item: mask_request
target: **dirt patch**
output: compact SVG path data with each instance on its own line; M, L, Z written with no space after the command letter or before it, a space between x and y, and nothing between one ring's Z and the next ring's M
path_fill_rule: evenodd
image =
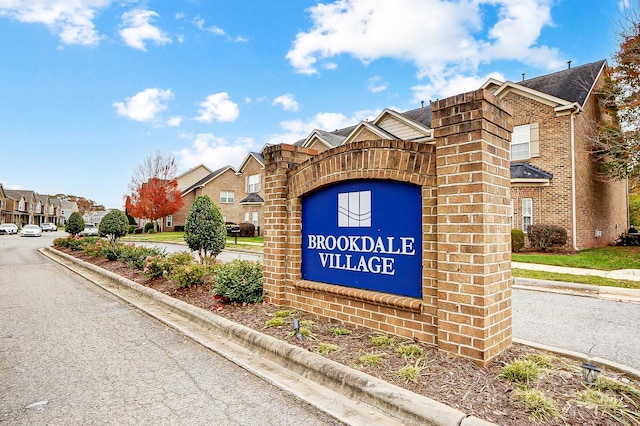
M283 318L282 326L266 326L269 321L284 313L288 309L263 303L252 305L223 304L213 295L211 285L179 289L172 282L165 279L148 280L138 272L120 262L87 256L81 252L59 249L65 252L175 298L305 349L399 386L500 425L614 425L623 424L640 425L640 415L634 418L622 413L609 413L601 407L595 407L578 401L579 394L588 388L581 381L580 361L554 355L552 365L542 371L537 380L528 383L529 388L538 389L554 402L558 415L535 421L531 419L532 411L514 397L522 386L499 377L504 365L530 354L551 355L525 346L515 344L484 368L480 367L468 360L451 356L419 342L391 336L383 336L368 329L348 327L336 321L315 318L308 313L294 312ZM640 397L608 391L605 393L619 400L627 407L625 413L640 412ZM398 371L409 365L422 367L417 382L408 381L398 376ZM639 389L640 383L617 372L604 370L602 375ZM405 347L416 344L424 355L417 358L407 359L397 352L401 346ZM294 318L310 333L303 339L298 338L293 331ZM337 328L345 329L344 335L338 335L333 331ZM388 346L381 346L374 343L376 337ZM380 365L366 364L380 359ZM338 347L335 351L323 352Z

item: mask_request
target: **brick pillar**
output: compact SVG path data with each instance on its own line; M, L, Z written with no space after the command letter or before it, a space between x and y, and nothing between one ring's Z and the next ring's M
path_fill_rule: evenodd
M511 344L511 286L510 205L510 135L512 131L511 108L484 89L433 102L431 106L433 113L432 123L436 140L438 259L438 347L442 350L474 360L483 366Z
M286 305L286 280L289 266L288 261L289 238L291 223L289 212L291 208L292 200L288 200L288 171L311 156L318 154L317 150L290 145L283 144L269 147L265 149L264 189L265 201L263 208L264 250L264 278L263 282L265 301L278 305ZM294 213L294 219L299 223L299 213ZM298 205L293 201L293 206Z

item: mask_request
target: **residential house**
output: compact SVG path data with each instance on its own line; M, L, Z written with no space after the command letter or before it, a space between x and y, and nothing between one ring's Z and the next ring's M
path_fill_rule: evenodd
M60 224L65 225L73 212L79 212L78 204L74 201L66 201L62 200L64 201L60 201Z
M611 245L621 233L625 232L629 224L628 213L627 182L610 180L602 176L596 163L590 153L589 135L600 118L598 90L603 85L606 60L595 62L518 82L489 80L482 86L511 105L514 115L513 120L514 126L511 145L511 182L512 226L526 232L528 226L533 223L559 225L568 231L570 247L577 249Z
M241 188L240 193L241 197L239 204L241 207L241 216L236 222L252 223L259 234L260 225L262 221L262 209L264 202L264 158L261 152L250 152L239 167L238 174L241 180Z
M82 216L85 223L86 224L92 224L96 226L98 226L103 218L108 212L109 211L102 210L100 211L91 211L87 212Z
M607 62L603 60L518 82L502 82L491 78L482 86L512 107L514 128L511 145L511 191L512 227L526 231L530 224L545 224L561 226L568 231L568 247L579 249L609 245L629 226L626 182L606 179L599 172L598 166L590 154L589 133L600 118L598 91L603 82ZM220 206L227 221L261 223L264 198L264 161L261 153L250 152L239 168L240 185L233 185L230 167L213 172L184 190L185 210L189 209L196 194L206 193ZM374 139L405 140L430 144L435 143L431 126L431 110L429 105L405 112L384 109L375 119L332 131L317 129L295 144L315 149L321 152L348 143ZM173 224L182 224L184 215L178 221L175 215ZM227 179L219 178L224 170L228 173Z
M166 231L170 231L183 229L189 211L197 196L206 195L217 205L225 221L237 221L241 215L241 211L236 194L239 194L239 180L234 168L230 166L226 166L211 172L181 191L184 203L183 207L173 215L165 217L162 229Z
M0 182L0 224L5 223L12 223L11 220L10 212L7 208L7 197L3 186Z
M193 168L192 168L176 177L176 180L178 184L178 188L182 191L190 187L199 181L205 178L213 172L207 167L202 164Z
M27 224L35 224L34 219L34 213L36 205L35 192L28 190L12 190L6 189L5 192L7 198L10 202L11 206L11 211L10 215L12 219L9 221L19 226L23 226Z

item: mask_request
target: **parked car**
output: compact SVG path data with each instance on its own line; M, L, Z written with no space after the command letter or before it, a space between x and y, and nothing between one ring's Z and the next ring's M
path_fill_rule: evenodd
M21 229L20 234L21 237L28 236L33 236L38 237L42 236L42 232L41 228L37 225L26 225Z
M0 234L17 234L18 232L18 227L14 224L6 223L0 225Z
M82 236L99 236L99 232L98 227L92 224L86 224L84 229L77 235Z
M57 227L55 224L47 222L45 222L41 224L40 227L44 232L49 231L57 231Z

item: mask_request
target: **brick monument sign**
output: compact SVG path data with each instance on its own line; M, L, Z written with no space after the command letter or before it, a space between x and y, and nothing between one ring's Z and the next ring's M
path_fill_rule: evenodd
M368 140L349 143L320 153L313 149L289 145L272 146L265 150L264 261L264 289L267 302L305 311L317 316L422 341L450 353L472 359L483 365L511 344L510 194L509 145L512 128L510 108L486 90L478 90L431 103L435 144L397 140Z

